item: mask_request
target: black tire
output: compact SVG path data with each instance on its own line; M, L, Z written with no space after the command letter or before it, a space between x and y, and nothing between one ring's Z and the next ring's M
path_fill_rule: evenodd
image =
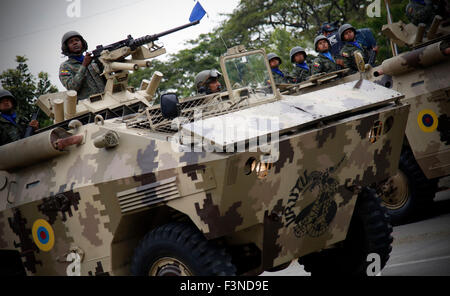
M324 275L329 276L342 275L363 276L367 276L367 268L371 262L367 262L368 254L375 253L380 256L380 267L383 268L388 260L392 247L393 237L391 236L392 230L386 209L381 204L380 199L372 189L364 188L362 192L359 194L346 239L335 248L331 249L327 249L320 252L307 255L298 259L298 262L313 276L320 276Z
M394 225L399 225L412 222L418 219L429 210L438 187L438 180L436 179L428 180L417 163L411 150L406 148L402 153L399 164L399 174L404 174L406 181L407 192L400 192L395 194L400 195L404 194L404 197L400 197L399 199L404 201L397 204L391 204L389 201L389 195L383 197L383 205L387 207L388 212L391 217L391 223Z
M235 275L236 271L235 267L231 262L231 256L226 253L225 250L218 247L206 239L203 234L192 225L183 223L170 223L159 227L150 232L144 237L135 250L131 263L131 274L140 276L149 275L149 272L157 267L152 268L156 263L167 258L173 259L176 264L168 264L160 268L156 275L179 275L176 270L187 270L189 275L211 276L224 275L224 276ZM178 267L182 265L184 269Z

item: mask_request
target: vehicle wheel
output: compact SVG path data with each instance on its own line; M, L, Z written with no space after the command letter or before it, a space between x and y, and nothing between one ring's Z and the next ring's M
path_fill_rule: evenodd
M373 189L364 188L362 192L359 194L346 239L335 248L328 249L299 258L298 262L313 276L322 275L348 275L363 276L367 275L366 271L368 266L371 262L367 262L368 254L375 253L380 256L380 267L383 268L388 260L392 247L393 236L391 236L392 230L386 209L381 205L381 201Z
M159 227L148 233L139 244L134 253L131 263L131 273L134 275L170 276L195 275L207 276L205 275L234 275L236 271L235 267L231 262L231 256L226 253L224 249L219 248L205 238L204 235L193 226L183 223L170 223Z
M415 160L412 150L404 150L400 158L398 173L379 187L379 193L382 199L382 203L387 209L393 225L405 224L412 221L419 216L420 212L424 213L428 209L432 202L438 187L438 183L436 179L430 180L426 178L419 166Z

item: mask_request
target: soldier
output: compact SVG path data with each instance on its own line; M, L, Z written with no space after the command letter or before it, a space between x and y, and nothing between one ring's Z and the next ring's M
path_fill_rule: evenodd
M356 35L355 37L356 41L367 48L369 57L369 61L372 67L375 67L375 59L378 53L379 49L377 42L370 28L362 28L357 30L356 31ZM370 58L372 55L374 57Z
M358 69L354 57L354 52L357 51L361 52L365 63L367 63L369 59L368 49L363 45L355 40L356 35L356 31L354 27L349 24L343 24L339 29L339 34L340 38L344 41L344 45L342 48L340 53L344 60L344 64L346 68L350 68L349 74L357 73Z
M409 20L415 25L419 25L419 23L423 23L429 26L433 20L433 19L436 14L435 8L433 4L433 1L429 0L410 0L408 5L406 7L406 15Z
M292 72L293 82L298 83L299 83L308 79L311 74L311 70L309 65L307 64L306 60L307 56L306 52L303 47L297 46L290 50L290 57L291 61L294 65L294 68Z
M321 33L329 39L331 46L330 52L336 60L340 60L340 51L344 44L344 42L340 39L338 31L338 27L334 26L339 22L336 21L332 23L323 23L321 29ZM370 28L362 28L356 30L356 40L361 44L365 46L369 49L374 50L377 54L379 47L378 49L377 43L373 34Z
M315 49L319 54L313 63L311 71L312 75L320 73L327 73L339 70L338 69L338 66L335 61L330 52L331 45L329 40L324 35L320 35L315 38L314 43Z
M270 53L267 55L274 79L276 84L291 83L291 82L287 75L282 72L279 68L279 67L282 63L282 61L280 57L274 53Z
M321 28L321 29L320 33L326 37L327 37L330 42L330 51L333 57L335 57L339 55L341 47L342 47L342 43L338 35L338 27L336 27L336 26L338 22L330 23L324 22Z
M0 89L0 145L2 145L19 140L23 137L26 128L17 122L16 123L17 115L15 111L17 105L17 100L10 92L6 90ZM29 125L35 130L40 126L37 120L32 120Z
M223 75L218 71L214 69L210 70L204 70L200 72L196 75L194 83L198 94L209 94L219 92L222 90L221 83L219 82L219 78Z
M59 72L59 78L63 85L69 90L73 90L77 91L79 101L87 98L91 95L104 92L105 84L103 78L100 76L101 72L98 65L92 61L92 56L90 53L82 54L87 50L88 44L79 33L74 31L70 31L63 35L61 42L61 46L62 54L68 56L68 60L61 64Z

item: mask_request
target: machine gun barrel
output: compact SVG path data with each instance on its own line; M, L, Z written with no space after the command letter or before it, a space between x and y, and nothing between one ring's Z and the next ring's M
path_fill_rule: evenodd
M101 45L98 45L95 50L92 51L93 56L97 59L101 56L102 51L107 50L112 51L124 47L129 47L133 51L139 47L143 45L157 40L161 37L167 35L194 25L196 25L201 21L197 21L193 22L171 29L157 34L152 35L148 35L135 39L130 35L128 35L127 39L122 40L105 46Z
M157 34L151 35L147 35L143 37L135 39L131 42L130 47L133 51L134 50L138 47L143 45L157 40L161 37L173 33L191 26L196 25L200 22L198 19L197 21L186 24L166 31Z

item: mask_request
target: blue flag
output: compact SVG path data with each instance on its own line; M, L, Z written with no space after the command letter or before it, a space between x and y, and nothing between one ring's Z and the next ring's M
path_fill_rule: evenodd
M201 2L197 2L192 11L189 20L190 22L194 22L202 19L206 12L200 3Z

